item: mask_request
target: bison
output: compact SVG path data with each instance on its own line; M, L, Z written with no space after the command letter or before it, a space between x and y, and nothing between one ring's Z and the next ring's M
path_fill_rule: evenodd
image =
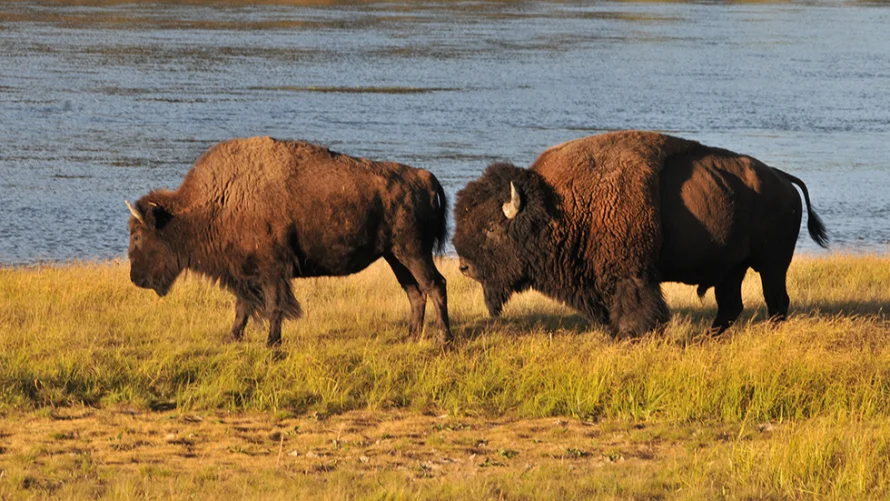
M191 269L216 281L235 295L235 320L230 332L232 340L240 340L250 316L265 318L269 323L268 346L280 345L282 319L301 317L301 308L293 294L289 280L299 277L341 276L359 272L381 257L388 262L411 304L410 335L419 336L422 330L427 296L431 298L437 312L440 340L447 343L451 338L447 309L446 282L433 263L433 252L441 252L447 236L447 201L442 186L430 172L401 164L354 158L305 142L256 137L230 140L213 146L200 157L176 191L155 190L130 205L129 240L130 279L137 286L154 290L163 297L184 269Z
M508 163L495 163L456 195L454 246L460 257L460 272L482 283L487 310L496 317L512 294L531 288L572 307L590 320L608 324L616 336L637 336L669 320L669 313L659 283L669 281L697 285L700 296L714 286L718 312L711 329L720 334L734 322L743 310L741 284L749 267L759 272L770 318L783 320L790 306L785 280L798 235L803 208L795 184L800 188L806 201L809 234L820 246L827 247L828 239L825 227L811 205L806 185L799 179L745 155L654 132L624 131L591 136L555 146L543 152L527 170Z

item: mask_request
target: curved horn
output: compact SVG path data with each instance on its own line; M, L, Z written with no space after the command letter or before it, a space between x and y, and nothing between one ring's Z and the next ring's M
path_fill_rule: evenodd
M510 185L511 189L511 200L503 204L502 207L505 216L509 219L513 219L520 211L522 207L520 196L518 191L513 183L511 181Z
M124 200L129 210L133 217L137 219L141 224L145 224L144 218L138 210L132 206L128 200Z

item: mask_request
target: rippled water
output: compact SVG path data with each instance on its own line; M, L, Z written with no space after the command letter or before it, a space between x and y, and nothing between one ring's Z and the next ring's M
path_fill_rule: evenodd
M214 4L127 4L71 5L23 1L0 4L0 263L13 264L48 260L101 259L125 256L127 239L125 199L135 199L154 187L175 188L194 160L211 144L235 136L263 135L310 140L349 154L404 162L435 172L451 196L495 159L526 165L549 145L606 130L633 128L661 130L753 155L805 180L839 250L887 251L890 233L890 5L882 2L757 3L509 2L397 2L335 6ZM798 248L815 253L813 241L801 239Z

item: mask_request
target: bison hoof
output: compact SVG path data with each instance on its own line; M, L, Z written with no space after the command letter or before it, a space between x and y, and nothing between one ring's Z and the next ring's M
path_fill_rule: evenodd
M722 335L731 325L713 325L708 329L707 333L714 337L718 337Z
M768 321L773 324L777 324L783 322L787 320L787 316L784 314L774 314L768 318Z

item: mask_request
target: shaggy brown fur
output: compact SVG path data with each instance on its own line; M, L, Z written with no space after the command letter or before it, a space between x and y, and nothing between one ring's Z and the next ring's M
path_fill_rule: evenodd
M381 257L386 258L413 305L409 332L417 337L422 329L426 298L431 296L438 313L438 325L443 341L450 340L445 281L433 264L432 253L441 251L446 235L447 203L443 189L431 173L404 165L349 157L309 143L262 137L230 140L214 146L199 159L176 191L157 190L137 200L130 224L131 279L137 286L154 289L160 295L165 295L183 269L191 269L216 280L236 295L236 318L230 336L239 340L249 317L256 314L270 320L269 346L280 343L280 326L283 318L299 318L301 310L288 281L294 277L335 276L356 273Z
M772 316L781 317L788 310L783 278L796 240L801 214L800 199L791 182L799 183L809 201L805 186L799 180L748 157L658 133L631 131L590 136L548 149L526 170L507 164L493 164L480 179L469 184L458 195L454 244L462 260L462 271L483 283L489 313L497 315L512 293L532 287L578 309L590 319L609 323L618 335L639 335L670 318L659 285L661 281L680 281L706 287L717 285L720 311L713 327L722 332L737 316L741 306L732 291L742 268L769 269L772 285L763 287ZM510 220L500 206L510 199L510 183L517 187L522 209ZM824 228L813 210L809 210L811 235L821 244L825 243Z

